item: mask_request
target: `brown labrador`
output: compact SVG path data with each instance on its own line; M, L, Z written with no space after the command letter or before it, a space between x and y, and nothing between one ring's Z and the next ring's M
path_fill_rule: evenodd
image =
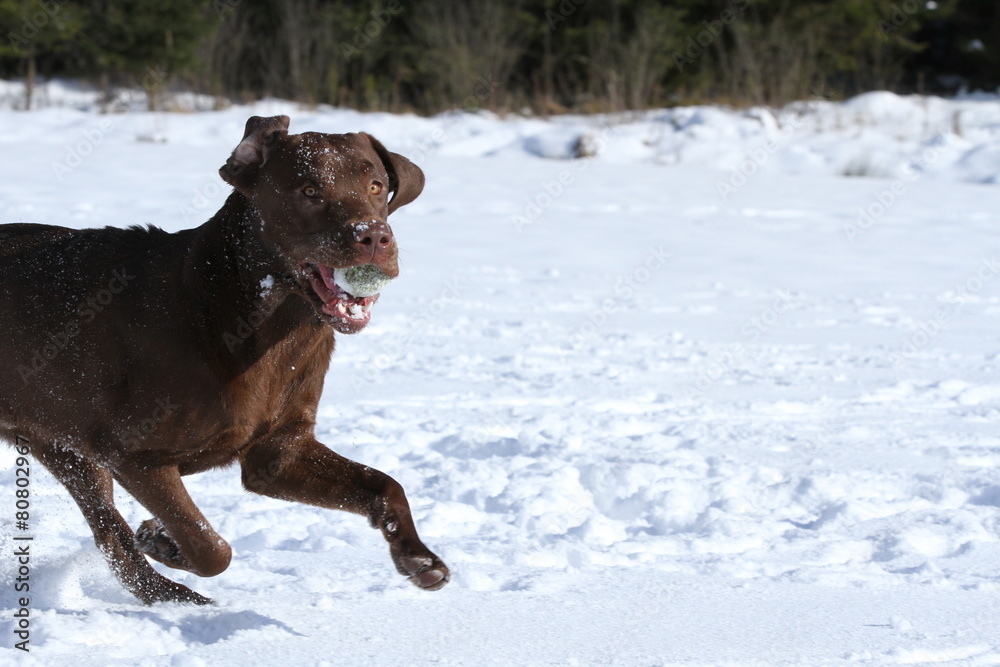
M402 486L384 473L344 458L317 441L314 434L317 407L335 340L334 333L353 334L365 328L378 295L356 298L334 283L333 269L374 263L390 278L398 275L397 246L386 217L421 194L423 171L367 134L288 133L288 116L248 119L245 135L219 173L234 189L219 212L200 227L171 234L152 227L77 229L20 223L0 227L0 438L21 442L71 493L93 531L97 545L124 586L142 602L175 601L206 603L210 600L156 572L143 556L204 576L216 576L229 566L232 551L191 500L182 476L239 462L245 488L263 495L362 514L384 534L396 569L421 589L438 590L449 581L449 568L419 540ZM113 504L113 479L153 515L134 534Z

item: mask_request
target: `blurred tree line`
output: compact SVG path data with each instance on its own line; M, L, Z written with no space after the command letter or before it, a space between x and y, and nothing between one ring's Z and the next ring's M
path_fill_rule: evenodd
M144 86L154 108L165 88L190 89L241 100L272 96L365 109L406 110L429 113L451 108L530 109L537 113L612 111L708 101L735 104L775 104L818 96L841 97L872 89L948 93L963 87L994 90L1000 83L1000 4L995 0L366 0L350 2L337 0L0 0L0 77L25 77L29 107L35 77L82 77L110 92L121 86Z

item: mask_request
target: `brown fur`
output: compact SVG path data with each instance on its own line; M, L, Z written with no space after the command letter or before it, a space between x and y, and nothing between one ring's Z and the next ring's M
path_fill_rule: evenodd
M391 277L398 275L396 243L387 222L388 214L417 197L424 184L421 170L368 135L287 134L288 117L250 118L244 138L219 174L235 188L221 210L201 227L172 234L153 228L71 230L52 226L17 224L0 226L0 357L0 437L27 439L32 454L70 491L94 533L95 541L124 586L144 603L173 600L206 604L207 598L156 573L141 554L203 576L215 576L227 568L232 552L190 499L181 479L184 475L239 462L245 488L259 494L363 514L385 535L396 568L418 586L435 591L449 581L449 569L419 540L402 487L387 475L336 455L313 437L316 409L334 345L333 330L353 334L368 322L329 312L337 305L319 268L375 264ZM113 505L112 478L153 514L134 535Z

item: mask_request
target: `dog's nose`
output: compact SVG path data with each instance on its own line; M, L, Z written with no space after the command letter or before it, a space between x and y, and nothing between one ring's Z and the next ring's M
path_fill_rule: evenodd
M355 226L355 242L364 249L373 253L373 256L389 249L393 242L393 234L389 226L383 222L373 222L369 223L360 223Z

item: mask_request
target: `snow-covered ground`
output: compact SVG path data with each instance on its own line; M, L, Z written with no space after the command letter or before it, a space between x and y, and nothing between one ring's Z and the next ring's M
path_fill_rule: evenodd
M214 607L141 606L115 583L73 502L37 464L32 467L31 654L13 650L14 451L0 447L0 664L149 665L685 665L1000 664L1000 103L994 97L951 101L874 93L841 104L808 103L777 111L686 108L616 118L500 119L485 113L424 118L298 107L275 100L218 112L99 115L86 95L53 95L55 102L35 113L0 110L0 222L28 221L81 227L151 223L174 231L201 223L228 194L216 175L251 114L290 113L293 131L368 131L424 167L425 194L392 217L402 250L402 277L384 291L368 330L339 340L321 407L319 436L336 451L390 473L406 487L421 536L453 569L453 582L439 593L420 592L395 574L382 539L362 518L254 496L242 490L234 468L189 477L191 495L236 552L230 569L212 580L168 572L218 602ZM564 160L583 133L599 154L591 160ZM133 527L148 515L121 493L118 506Z

